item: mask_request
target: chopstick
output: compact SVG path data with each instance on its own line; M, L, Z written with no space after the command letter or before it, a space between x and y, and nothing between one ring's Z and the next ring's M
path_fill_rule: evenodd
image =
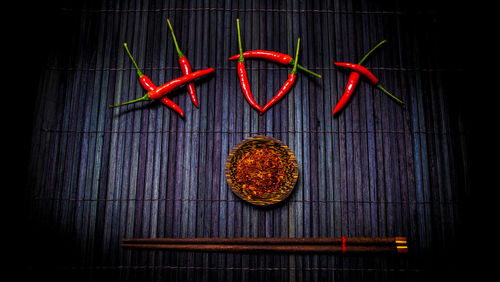
M133 238L123 239L122 244L124 248L165 250L176 251L224 252L263 253L342 253L346 254L353 253L406 253L408 250L407 245L407 241L405 237L341 237L339 238Z

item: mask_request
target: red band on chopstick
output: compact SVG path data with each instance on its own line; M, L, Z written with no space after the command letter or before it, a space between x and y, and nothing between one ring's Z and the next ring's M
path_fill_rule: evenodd
M342 236L342 252L345 253L346 251L346 240L345 236Z

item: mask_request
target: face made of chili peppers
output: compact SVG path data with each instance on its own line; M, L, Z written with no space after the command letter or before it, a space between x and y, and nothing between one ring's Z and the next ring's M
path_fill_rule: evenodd
M298 57L300 45L300 38L298 38L296 53L295 62L294 66L291 72L290 73L288 78L278 92L262 109L260 113L260 115L261 115L280 100L288 93L294 84L296 79Z
M128 48L127 43L123 43L126 50L136 69L139 79L140 83L145 90L149 91L153 91L157 88L155 84L145 75L142 72L139 68L129 49ZM184 115L183 111L180 107L167 97L163 96L160 100L163 104L177 112L182 118Z
M167 21L169 28L170 28L176 50L178 54L179 62L183 75L187 75L191 73L192 69L191 65L186 57L181 51L178 45L173 29L169 20L168 18ZM193 103L198 109L198 104L197 95L194 83L193 84L192 82L187 84L187 86L188 92Z
M261 50L254 50L248 51L243 52L243 58L254 58L263 59L281 64L286 65L294 66L295 62L293 58L289 55L273 51ZM322 79L322 76L307 69L299 64L297 64L297 68L307 73L315 76ZM228 59L230 60L235 60L239 59L240 55L239 54L233 56Z
M242 48L240 31L239 20L238 18L237 20L238 42L239 46L240 56L238 60L237 66L238 76L240 83L241 88L244 95L249 104L254 108L260 112L262 109L258 103L255 100L251 92L251 90L247 75L245 66L243 53Z

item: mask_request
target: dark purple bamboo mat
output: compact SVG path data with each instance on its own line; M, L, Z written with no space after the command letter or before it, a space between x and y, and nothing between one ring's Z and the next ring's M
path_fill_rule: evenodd
M33 114L33 132L26 194L28 231L44 244L28 243L31 255L23 264L25 275L87 281L323 281L342 280L411 281L459 271L453 256L460 240L469 180L465 132L460 103L465 89L455 84L467 75L463 66L450 59L448 47L454 35L446 32L448 16L439 6L410 6L402 1L359 1L118 1L88 1L63 4L52 9L62 34L57 43L49 46L38 83ZM122 238L201 237L341 237L408 237L409 254L401 256L274 255L173 252L128 250L120 248ZM268 209L257 208L239 200L228 188L223 171L227 155L242 139L259 134L275 137L288 145L297 158L300 172L296 189L284 204ZM297 37L301 37L300 63L323 76L322 80L299 72L297 84L283 100L261 117L248 105L241 92L236 73L236 63L226 59L238 53L236 19L240 19L243 49L268 49L294 55ZM170 19L181 48L195 70L210 67L216 68L213 75L196 83L200 107L195 109L183 87L170 96L185 112L184 119L158 102L137 104L111 110L106 106L144 96L134 68L122 45L126 41L141 70L159 85L181 74L166 18ZM337 117L331 111L343 93L349 73L333 66L334 61L357 62L366 51L385 38L389 42L372 54L364 64L378 76L385 88L406 102L404 108L362 79L347 109ZM285 80L291 68L258 60L246 60L253 93L262 106L269 100Z

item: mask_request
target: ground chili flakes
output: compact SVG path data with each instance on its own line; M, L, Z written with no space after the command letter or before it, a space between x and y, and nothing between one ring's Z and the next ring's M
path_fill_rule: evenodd
M245 192L253 196L261 197L276 192L278 192L284 181L285 175L285 167L279 156L274 150L270 149L266 146L254 148L245 153L238 162L235 169L235 182L239 184L245 194Z

